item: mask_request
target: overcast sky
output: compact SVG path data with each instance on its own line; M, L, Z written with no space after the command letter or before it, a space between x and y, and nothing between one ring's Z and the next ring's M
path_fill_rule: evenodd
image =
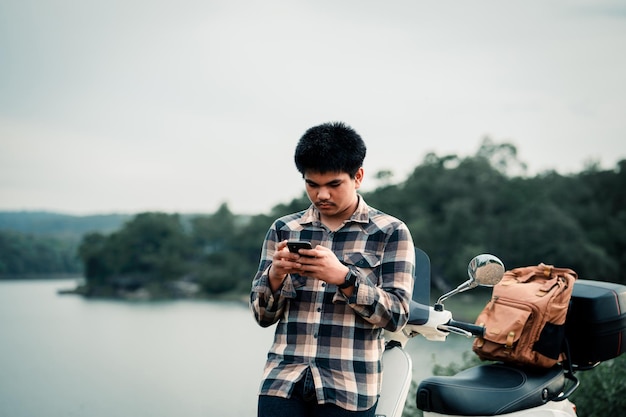
M74 214L155 211L178 212L212 212L225 201L236 214L257 214L300 195L304 185L293 164L294 145L307 128L326 121L341 120L357 129L368 145L364 188L376 186L375 172L389 168L400 182L428 153L473 155L484 137L517 145L520 159L528 164L531 174L554 168L562 173L579 172L591 160L609 169L626 156L626 3L618 0L431 1L413 0L325 0L307 1L243 0L1 0L0 5L0 210L48 210Z

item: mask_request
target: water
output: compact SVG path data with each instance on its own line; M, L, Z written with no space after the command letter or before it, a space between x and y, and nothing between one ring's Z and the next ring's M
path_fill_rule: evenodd
M71 280L49 281L0 281L0 417L103 417L130 416L162 417L195 416L247 417L256 415L256 394L266 354L271 342L273 329L263 329L255 323L251 313L243 304L200 301L136 302L89 300L70 295L57 295L57 290L71 288L76 284ZM460 351L471 349L471 341L452 335L446 343L428 342L419 337L409 343L416 379L430 375L434 359L441 364L460 360Z

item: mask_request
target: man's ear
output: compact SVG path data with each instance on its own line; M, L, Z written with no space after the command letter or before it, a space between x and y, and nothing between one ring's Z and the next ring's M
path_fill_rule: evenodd
M355 174L354 178L355 182L355 189L359 189L361 184L364 177L364 169L361 167L360 167Z

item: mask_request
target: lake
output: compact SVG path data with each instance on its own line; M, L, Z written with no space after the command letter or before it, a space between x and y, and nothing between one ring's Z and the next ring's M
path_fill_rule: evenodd
M257 325L245 304L230 302L196 301L139 302L86 299L75 295L58 295L57 290L75 288L76 280L62 280L0 281L0 416L17 417L142 417L213 417L250 417L256 415L256 395L267 351L272 340L273 328L264 329ZM471 340L453 335L445 343L429 342L420 336L409 342L408 349L413 359L414 377L420 379L431 374L433 363L446 364L452 361L461 362L460 352L471 349Z

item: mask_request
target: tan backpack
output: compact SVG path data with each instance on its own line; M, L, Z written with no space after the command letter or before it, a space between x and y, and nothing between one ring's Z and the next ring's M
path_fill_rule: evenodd
M565 320L573 288L577 275L572 269L559 268L541 263L537 266L522 267L505 272L503 279L493 287L492 297L478 317L475 323L486 327L484 337L475 339L473 345L473 351L482 359L539 367L550 367L564 359Z

